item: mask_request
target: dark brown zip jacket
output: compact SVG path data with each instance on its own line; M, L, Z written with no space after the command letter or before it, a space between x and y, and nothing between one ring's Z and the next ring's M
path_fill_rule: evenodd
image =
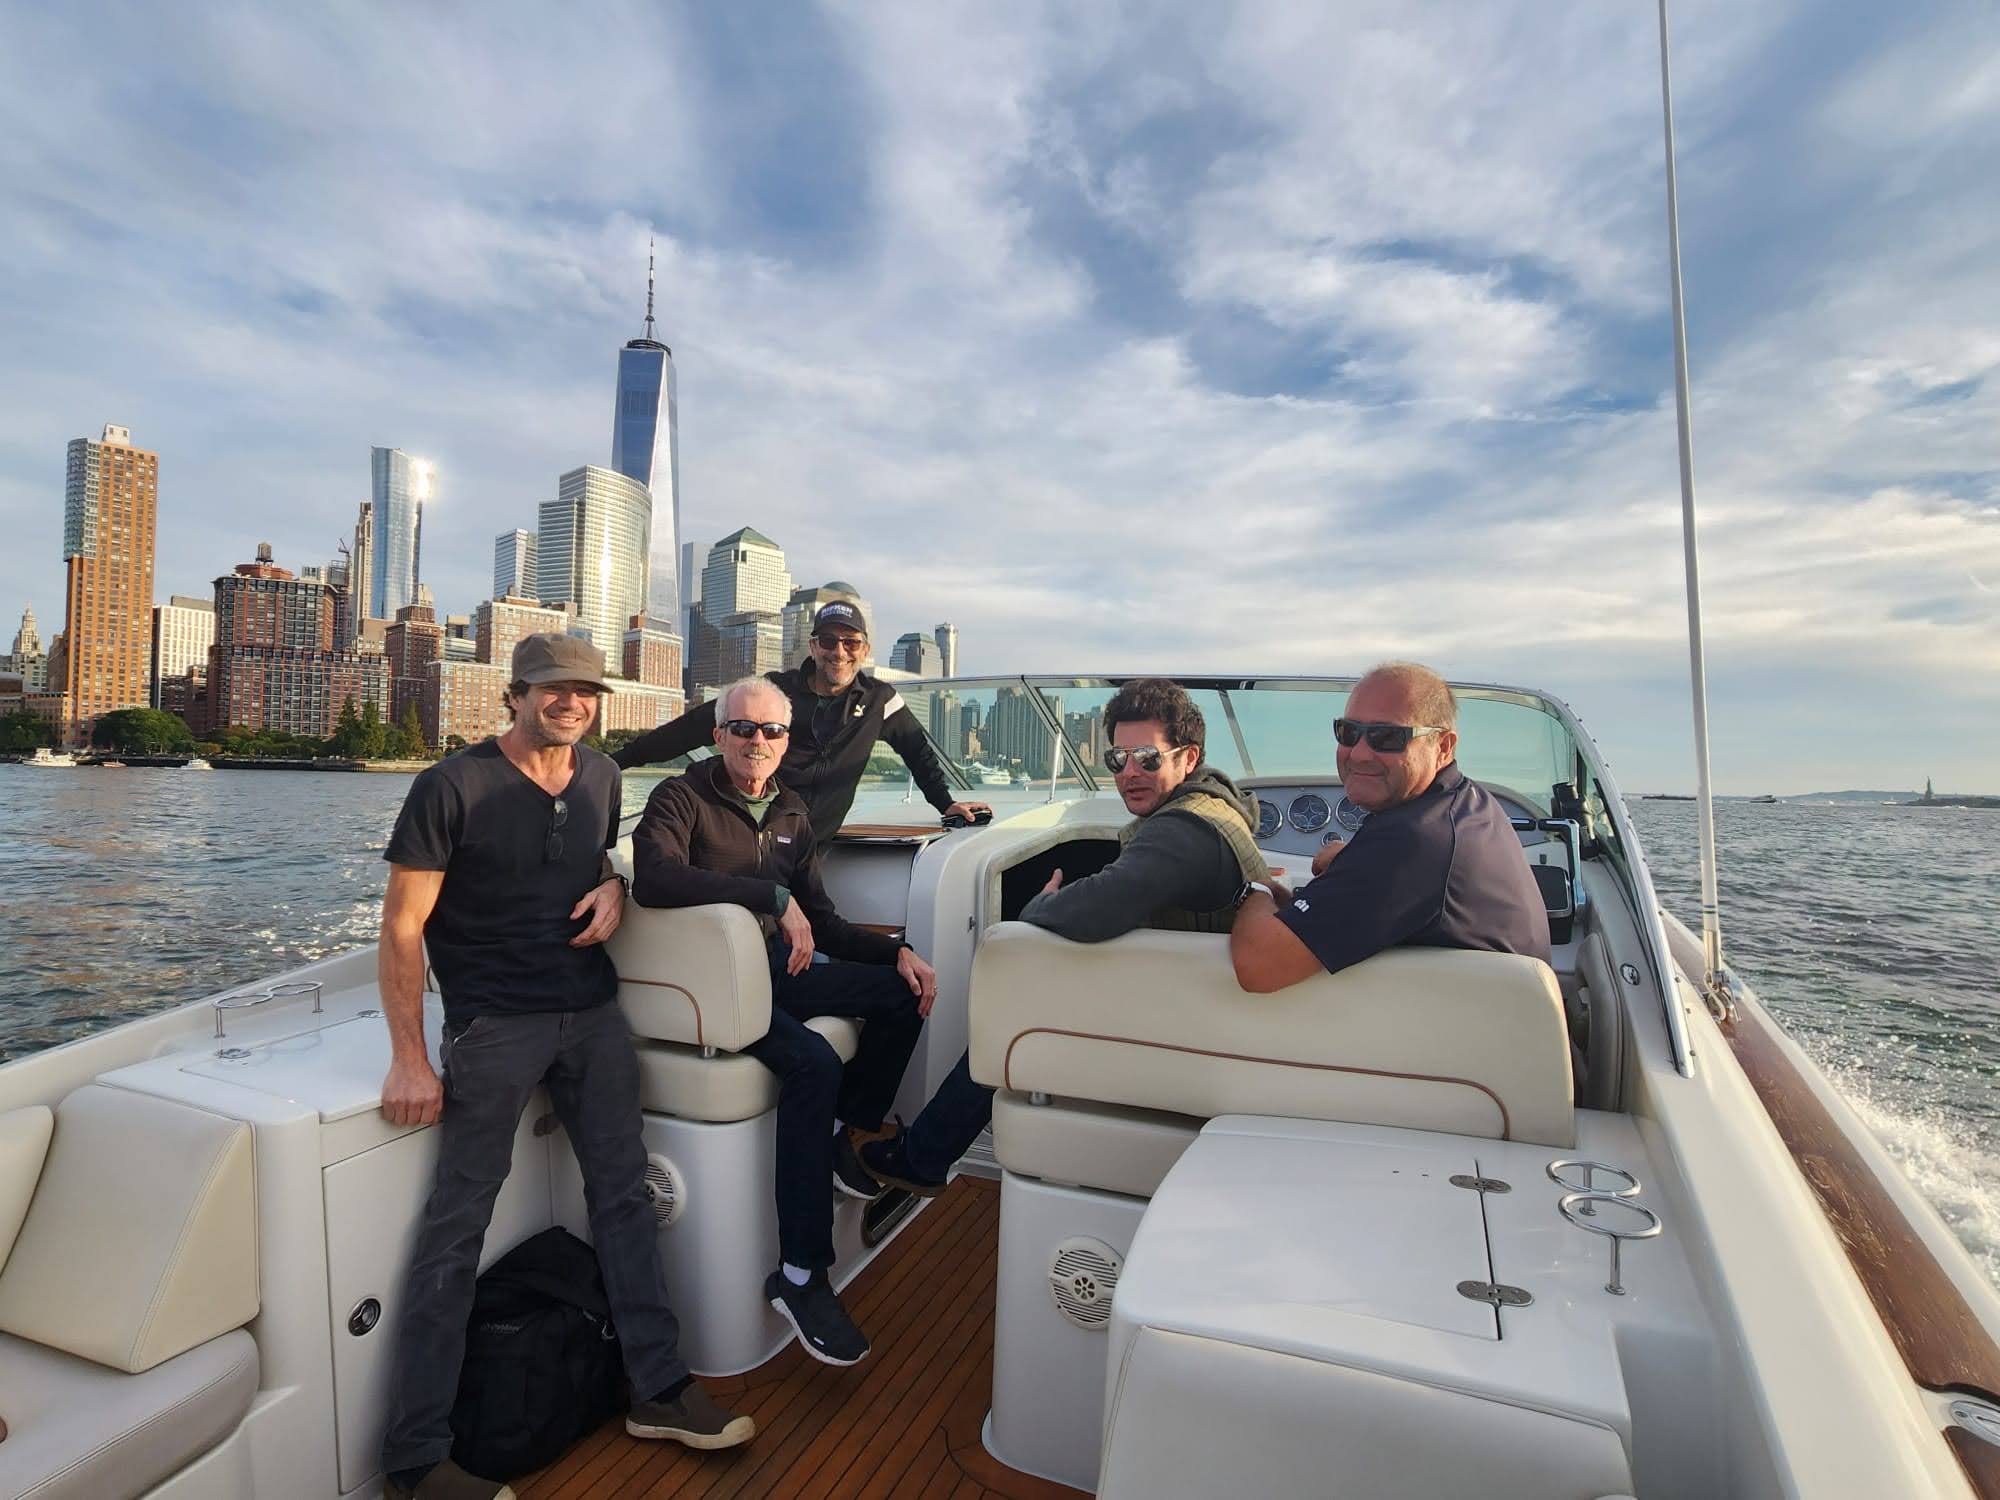
M633 835L633 899L642 906L670 908L724 903L741 905L757 915L768 939L776 935L777 891L782 885L799 905L812 928L815 947L833 958L893 965L902 945L887 936L851 925L837 913L820 879L811 817L802 798L773 779L777 795L760 828L718 756L693 765L684 775L662 781L653 791Z

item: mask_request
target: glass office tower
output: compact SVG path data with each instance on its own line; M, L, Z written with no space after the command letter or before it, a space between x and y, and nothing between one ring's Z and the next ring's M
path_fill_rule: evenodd
M681 528L678 470L676 376L670 348L654 336L652 260L649 253L648 294L644 336L629 341L619 353L611 469L643 485L652 498L653 516L645 610L661 629L679 630L681 600L678 580Z
M371 617L394 620L397 611L418 601L422 510L433 494L434 465L397 449L371 448L373 555L368 607Z
M540 505L537 556L539 595L544 604L572 603L578 611L578 624L605 655L608 669L619 664L625 630L631 617L646 611L647 563L654 504L644 486L622 474L588 464L560 476L557 499Z

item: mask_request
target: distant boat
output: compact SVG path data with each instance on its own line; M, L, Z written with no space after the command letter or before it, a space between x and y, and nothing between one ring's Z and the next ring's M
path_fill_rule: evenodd
M21 763L26 765L44 767L73 768L77 763L75 757L65 751L52 751L46 747L38 747L30 757Z
M1760 804L1778 804L1781 800L1774 795L1766 794L1748 799L1750 802Z

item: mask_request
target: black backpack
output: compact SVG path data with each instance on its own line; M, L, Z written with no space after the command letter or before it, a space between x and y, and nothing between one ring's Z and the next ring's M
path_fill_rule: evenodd
M452 1412L453 1458L471 1473L504 1480L547 1466L625 1404L621 1354L596 1258L590 1246L558 1226L534 1235L498 1260L478 1279L459 1385Z

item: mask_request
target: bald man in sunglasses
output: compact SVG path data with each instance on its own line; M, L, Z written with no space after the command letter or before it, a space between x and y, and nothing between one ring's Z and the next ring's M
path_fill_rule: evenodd
M1248 991L1267 994L1322 972L1338 972L1390 947L1409 945L1495 951L1551 959L1550 933L1544 904L1505 808L1456 765L1456 698L1439 674L1415 663L1388 663L1374 669L1357 683L1335 728L1338 766L1345 795L1370 815L1347 844L1327 844L1313 860L1313 879L1295 894L1253 886L1247 890L1231 930L1231 956L1237 980Z

